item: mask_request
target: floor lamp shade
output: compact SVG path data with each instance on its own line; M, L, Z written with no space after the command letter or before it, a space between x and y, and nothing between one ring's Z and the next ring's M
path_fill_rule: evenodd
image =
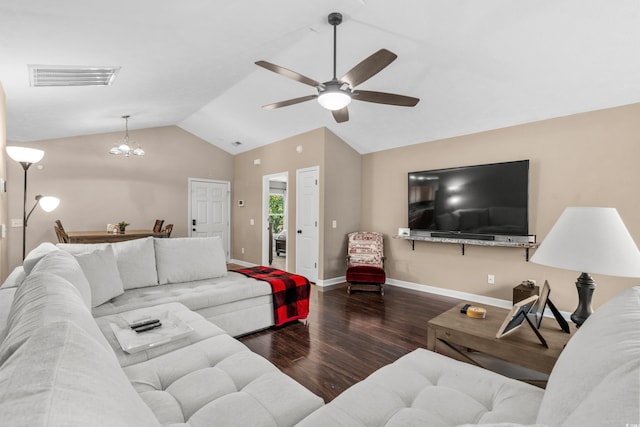
M39 149L23 147L11 146L7 146L6 151L10 158L17 162L31 164L39 162L44 156L44 151Z
M640 252L615 208L571 207L564 211L543 241L532 258L531 262L553 267L581 272L576 282L579 299L578 306L571 316L572 321L579 326L592 314L591 300L596 284L588 273L625 277L640 277Z

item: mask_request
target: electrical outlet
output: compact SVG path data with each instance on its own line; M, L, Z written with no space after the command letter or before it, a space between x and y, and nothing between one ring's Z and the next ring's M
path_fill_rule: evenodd
M252 217L250 220L250 225L254 225L255 223L254 219Z
M23 220L21 219L11 219L11 227L22 227L23 224Z
M245 253L245 249L243 248L241 248L241 253L244 254Z
M492 274L488 274L487 279L487 283L490 284L495 284L495 276Z

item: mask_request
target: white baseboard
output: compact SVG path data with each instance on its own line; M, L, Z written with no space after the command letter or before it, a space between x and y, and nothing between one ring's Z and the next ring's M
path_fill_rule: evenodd
M327 291L341 286L337 286L340 285L346 282L346 276L341 276L339 277L326 280L318 280L315 284L323 289L320 290L322 291Z
M472 302L494 306L507 309L511 309L513 305L513 301L490 297L459 291L438 287L388 278L385 285L390 285L422 292L435 294ZM323 291L328 291L337 284L345 281L345 276L324 281L327 285L323 284L318 285L323 287ZM569 321L571 313L561 311L562 316ZM547 308L545 311L545 317L553 317L552 312ZM326 285L330 287L325 288Z
M230 263L237 264L246 267L253 267L258 265L256 264L250 263L245 261L234 259L232 259L227 262Z

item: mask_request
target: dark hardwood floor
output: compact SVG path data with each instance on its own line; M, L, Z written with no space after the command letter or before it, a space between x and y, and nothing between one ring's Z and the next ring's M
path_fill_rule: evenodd
M353 292L349 295L343 287L324 292L319 291L316 286L312 286L310 313L307 326L298 322L238 338L253 351L267 358L285 373L328 402L349 387L365 378L379 368L394 361L403 355L419 347L426 347L428 320L456 305L460 300L391 286L385 287L385 296L372 292Z

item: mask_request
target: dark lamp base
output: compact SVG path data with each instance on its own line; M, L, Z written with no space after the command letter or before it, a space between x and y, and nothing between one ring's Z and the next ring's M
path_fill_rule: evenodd
M571 316L571 320L579 327L583 324L586 319L590 316L593 311L591 304L593 293L596 287L595 282L589 274L583 272L578 278L576 282L576 287L578 292L579 300L578 306Z

